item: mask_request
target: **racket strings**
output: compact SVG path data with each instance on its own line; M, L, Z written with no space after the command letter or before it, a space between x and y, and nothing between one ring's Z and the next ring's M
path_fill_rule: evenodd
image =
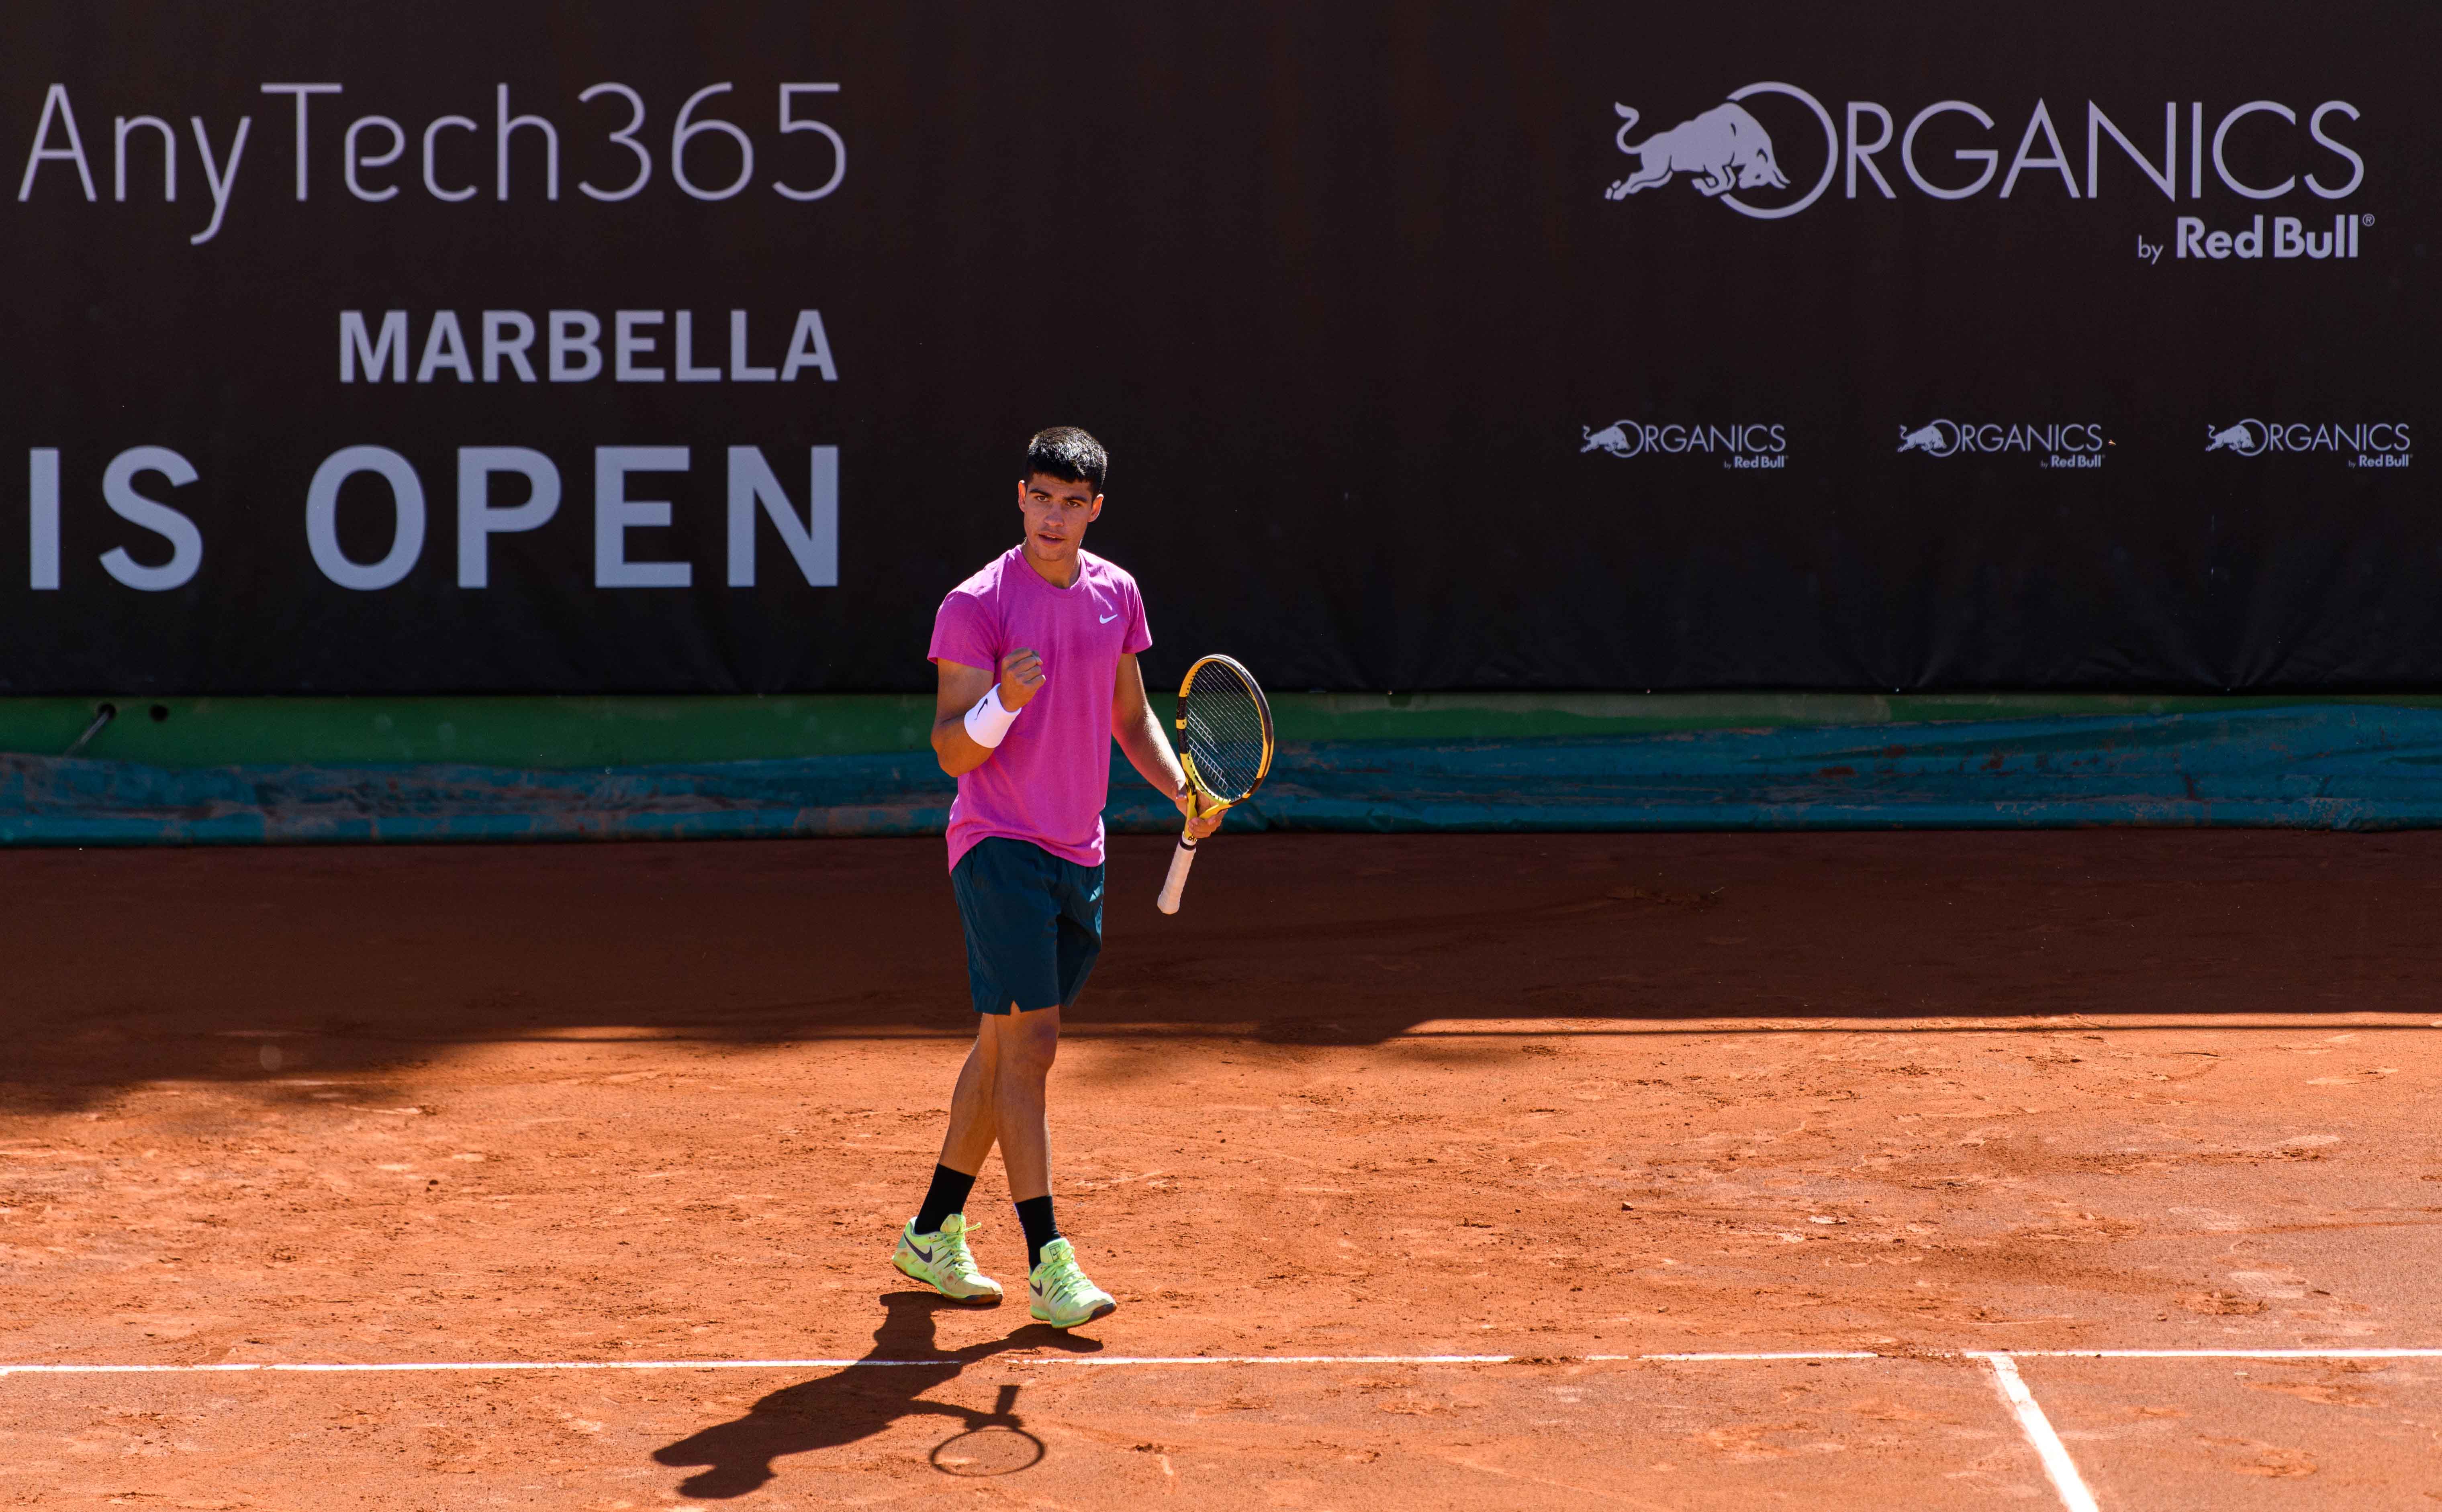
M1249 793L1261 780L1267 766L1270 742L1268 722L1259 696L1233 669L1216 663L1197 669L1190 685L1184 706L1184 747L1203 786L1216 797L1234 802Z

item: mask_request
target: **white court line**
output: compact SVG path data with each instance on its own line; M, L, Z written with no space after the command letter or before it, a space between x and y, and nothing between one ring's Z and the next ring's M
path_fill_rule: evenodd
M1874 1359L1886 1357L1875 1352L1772 1352L1768 1353L1663 1353L1633 1355L1590 1355L1577 1357L1590 1361L1671 1361L1699 1362L1707 1361L1750 1362L1784 1360Z
M641 1360L501 1360L490 1361L127 1363L0 1363L0 1375L246 1373L402 1373L548 1371L786 1370L956 1367L978 1364L1102 1367L1305 1365L1309 1366L1669 1362L1749 1362L1899 1359L1911 1357L1975 1358L1990 1362L2011 1358L2271 1359L2442 1357L2442 1348L2331 1348L2303 1349L1928 1351L1917 1356L1886 1356L1873 1351L1689 1352L1532 1356L1488 1354L1190 1356L1008 1355L902 1359L870 1357Z
M1546 1363L1557 1357L1449 1354L1445 1355L1107 1357L1100 1356L996 1356L964 1359L954 1356L927 1359L808 1358L604 1361L270 1362L256 1361L183 1364L30 1363L0 1364L0 1375L201 1374L206 1373L411 1373L527 1371L796 1370L820 1369L962 1367L991 1359L996 1364L1104 1367L1224 1365L1393 1365ZM1881 1358L1872 1352L1769 1352L1570 1356L1587 1362L1662 1361L1753 1361Z
M2442 1357L2442 1348L2014 1348L2008 1353L2025 1360L2426 1360Z
M2002 1398L2013 1411L2027 1439L2035 1450L2067 1512L2100 1512L2097 1503L2069 1454L2022 1378L2009 1352L1966 1351L1965 1356L1983 1359L1990 1367Z

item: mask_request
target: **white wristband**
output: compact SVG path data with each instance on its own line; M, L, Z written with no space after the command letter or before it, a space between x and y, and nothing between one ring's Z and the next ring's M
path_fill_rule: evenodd
M988 749L996 748L1003 740L1020 712L1007 709L1000 702L996 683L987 693L964 717L964 728L975 743Z

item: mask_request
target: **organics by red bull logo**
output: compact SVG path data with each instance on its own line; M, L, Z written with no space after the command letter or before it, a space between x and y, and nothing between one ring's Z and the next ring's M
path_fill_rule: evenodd
M2174 204L2231 194L2243 201L2348 200L2364 185L2368 160L2353 137L2363 114L2347 100L2327 100L2310 106L2257 98L2227 106L2197 100L2160 102L2160 148L2151 142L2150 105L2065 100L2059 118L2042 96L1996 114L1969 100L1943 99L1911 109L1867 100L1843 100L1841 119L1813 92L1787 82L1759 81L1673 125L1639 136L1640 109L1614 100L1614 145L1633 165L1605 188L1605 198L1619 202L1683 179L1702 196L1753 218L1777 220L1813 207L1839 179L1846 200L1898 200L1914 193L1943 201L1991 197L2090 203L2159 193ZM2154 265L2175 246L2178 258L2269 257L2305 262L2355 259L2371 215L2336 208L2318 215L2277 216L2240 231L2214 230L2198 215L2179 215L2173 237L2138 239L2140 260Z
M2310 422L2270 423L2248 417L2226 426L2208 424L2206 453L2224 452L2246 459L2273 454L2346 458L2346 465L2355 468L2396 468L2410 466L2413 453L2410 425L2404 422L2314 423Z
M1783 425L1764 423L1702 424L1649 424L1621 418L1603 428L1581 427L1580 455L1598 451L1622 460L1649 455L1720 457L1723 467L1732 470L1774 470L1786 466L1788 442Z
M2098 422L1963 423L1942 418L1917 427L1900 426L1899 454L1917 453L1936 459L1963 454L1985 456L2019 455L2033 458L2038 466L2050 469L2091 469L2100 467L2110 445Z

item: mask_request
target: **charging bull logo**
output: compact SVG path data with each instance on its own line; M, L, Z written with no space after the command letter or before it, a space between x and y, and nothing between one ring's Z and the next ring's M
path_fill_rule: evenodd
M1923 427L1912 429L1903 425L1898 451L1903 454L1912 451L1920 451L1934 457L1947 457L1958 449L1960 442L1959 427L1947 420L1936 420Z
M2261 423L2253 420L2244 420L2229 427L2218 428L2209 425L2207 452L2228 450L2244 457L2253 457L2266 449L2268 439L2266 428Z
M1605 195L1613 201L1668 182L1676 173L1700 174L1693 187L1707 198L1736 188L1786 188L1789 182L1776 161L1769 134L1744 107L1727 102L1635 144L1626 139L1640 118L1639 111L1621 103L1613 107L1623 121L1614 138L1620 151L1639 159L1640 167L1629 176L1612 183Z
M1634 170L1606 187L1605 199L1617 202L1686 173L1698 193L1755 219L1779 219L1807 209L1829 188L1837 165L1839 137L1827 109L1807 91L1786 83L1758 82L1731 92L1724 102L1634 142L1630 139L1641 118L1638 109L1616 101L1613 107L1619 120L1613 138L1618 151L1635 160ZM1745 102L1761 96L1783 97L1806 106L1823 130L1825 146L1821 170L1813 186L1792 203L1755 205L1740 198L1740 191L1779 191L1793 188L1768 129ZM1799 147L1801 173L1809 150Z
M1598 430L1580 426L1585 440L1580 454L1599 449L1616 457L1632 457L1642 448L1637 441L1631 441L1631 422L1619 421Z

